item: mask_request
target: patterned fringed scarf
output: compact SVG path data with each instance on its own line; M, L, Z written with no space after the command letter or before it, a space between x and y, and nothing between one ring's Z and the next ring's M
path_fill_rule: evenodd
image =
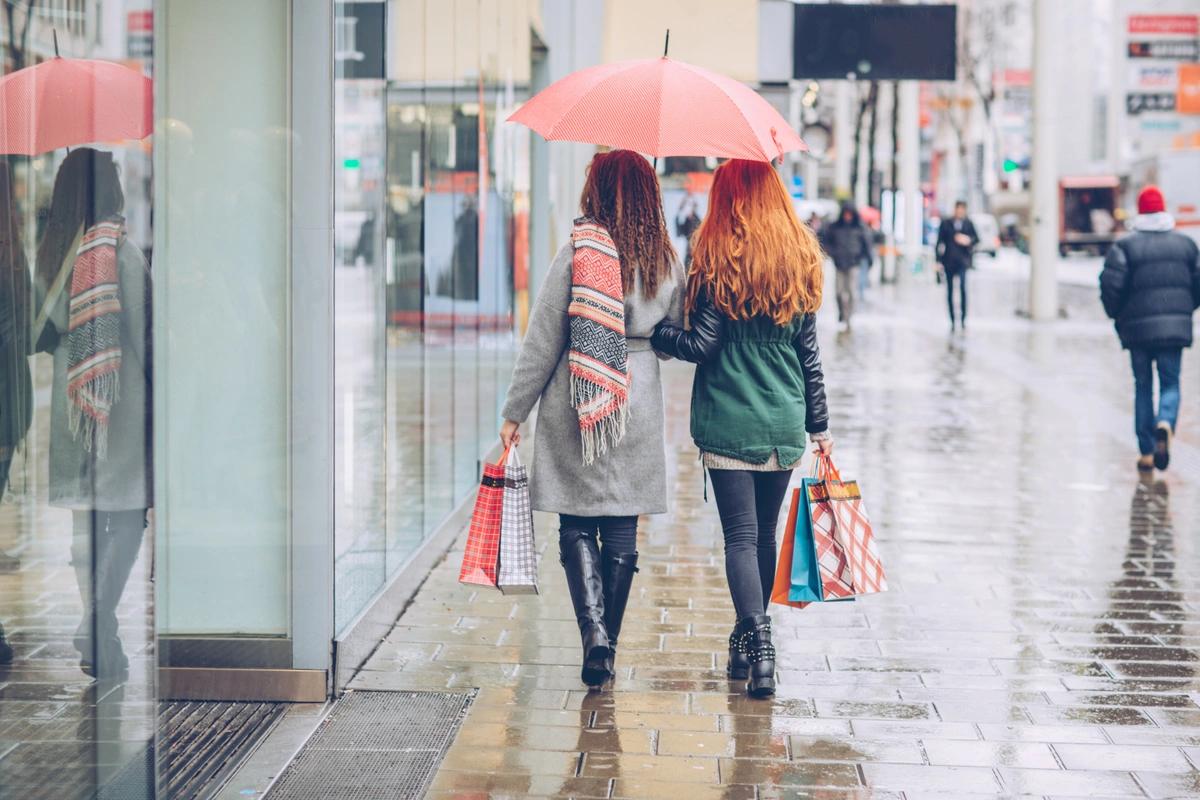
M629 382L624 315L624 296L620 261L613 239L603 226L585 217L575 221L573 232L572 293L569 309L570 329L569 365L573 405L579 416L584 464L591 464L624 437L629 410Z
M94 447L99 458L107 457L109 416L118 393L118 375L122 358L119 329L121 309L118 280L117 248L123 233L122 222L110 220L97 223L85 232L76 254L71 280L69 301L67 387L69 406L69 428L77 440L82 433L84 449L90 452Z

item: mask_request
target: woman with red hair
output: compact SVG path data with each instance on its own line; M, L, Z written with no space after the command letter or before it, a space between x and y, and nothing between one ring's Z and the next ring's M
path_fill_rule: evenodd
M823 255L814 233L798 220L785 185L769 163L732 159L716 170L709 200L709 212L695 235L686 299L692 325L688 331L664 323L658 326L652 341L656 350L698 364L693 386L691 432L711 477L724 532L726 573L738 621L729 640L729 678L747 680L750 695L762 698L774 694L774 654L769 616L765 614L775 571L775 525L794 466L800 461L809 437L823 453L833 452L814 317L821 301Z

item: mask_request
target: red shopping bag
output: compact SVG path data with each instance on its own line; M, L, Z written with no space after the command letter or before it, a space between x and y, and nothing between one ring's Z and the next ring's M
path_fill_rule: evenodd
M497 464L485 464L471 521L459 578L459 583L496 586L502 522L505 469L509 453L507 448Z
M818 455L818 481L808 485L813 530L821 576L824 600L838 599L886 591L887 583L870 521L857 481L844 481L828 455Z

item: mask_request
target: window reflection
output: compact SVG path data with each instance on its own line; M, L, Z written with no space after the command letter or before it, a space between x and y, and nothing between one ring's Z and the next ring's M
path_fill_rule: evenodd
M0 742L0 794L15 797L89 798L118 780L129 797L153 797L155 776L147 766L155 734L154 633L148 520L153 508L152 414L151 143L102 136L98 145L76 136L67 147L43 147L54 125L60 134L87 126L64 110L47 117L38 94L0 107L9 131L15 119L29 141L6 138L0 151ZM96 59L106 68L119 61L130 86L143 86L150 59L130 58L124 42L102 42L96 31L116 19L127 20L125 3L74 3L29 11L33 4L13 4L3 19L18 35L5 34L0 71L12 81L51 65L56 47L83 72ZM104 96L134 119L150 116L144 94Z
M514 205L528 202L528 139L497 124L515 103L514 74L526 76L528 68L513 67L516 59L529 56L487 22L517 12L513 4L478 0L393 2L389 10L421 28L421 52L402 55L390 75L379 116L386 136L383 190L373 197L338 193L338 218L349 220L355 212L380 220L377 258L353 255L354 268L338 267L339 275L373 269L383 311L367 333L364 314L355 317L340 297L337 304L338 351L367 369L363 354L384 346L384 359L356 381L357 391L373 391L383 411L382 495L356 496L358 519L376 519L361 502L376 503L384 518L382 546L361 527L338 524L339 549L353 537L370 545L355 550L363 557L353 570L348 559L338 558L338 626L353 618L367 600L359 578L367 575L377 590L440 525L477 484L480 461L495 443L500 389L507 383L513 345L515 273L518 262L527 276L527 214L518 217ZM358 435L351 434L348 421L338 432L338 448L356 447L356 459L376 459L363 439L369 432L357 416ZM338 149L361 134L361 123L346 107L337 120ZM348 252L358 249L351 235L342 233ZM357 85L342 92L363 92L362 81L345 81ZM356 396L357 410L372 401Z

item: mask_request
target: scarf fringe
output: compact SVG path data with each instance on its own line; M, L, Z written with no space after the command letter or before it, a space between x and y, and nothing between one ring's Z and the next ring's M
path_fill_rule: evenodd
M74 439L80 440L85 452L95 451L100 460L107 459L109 426L107 422L108 416L119 397L119 372L112 372L97 376L82 386L77 388L69 394L68 412L68 428ZM96 413L97 406L106 409L102 417ZM88 410L85 414L85 406Z
M580 421L583 463L589 466L618 444L625 435L630 411L628 394L622 397L580 375L572 373L570 378L573 406L578 409L594 402L598 395L608 395L611 399L602 406L604 414Z

